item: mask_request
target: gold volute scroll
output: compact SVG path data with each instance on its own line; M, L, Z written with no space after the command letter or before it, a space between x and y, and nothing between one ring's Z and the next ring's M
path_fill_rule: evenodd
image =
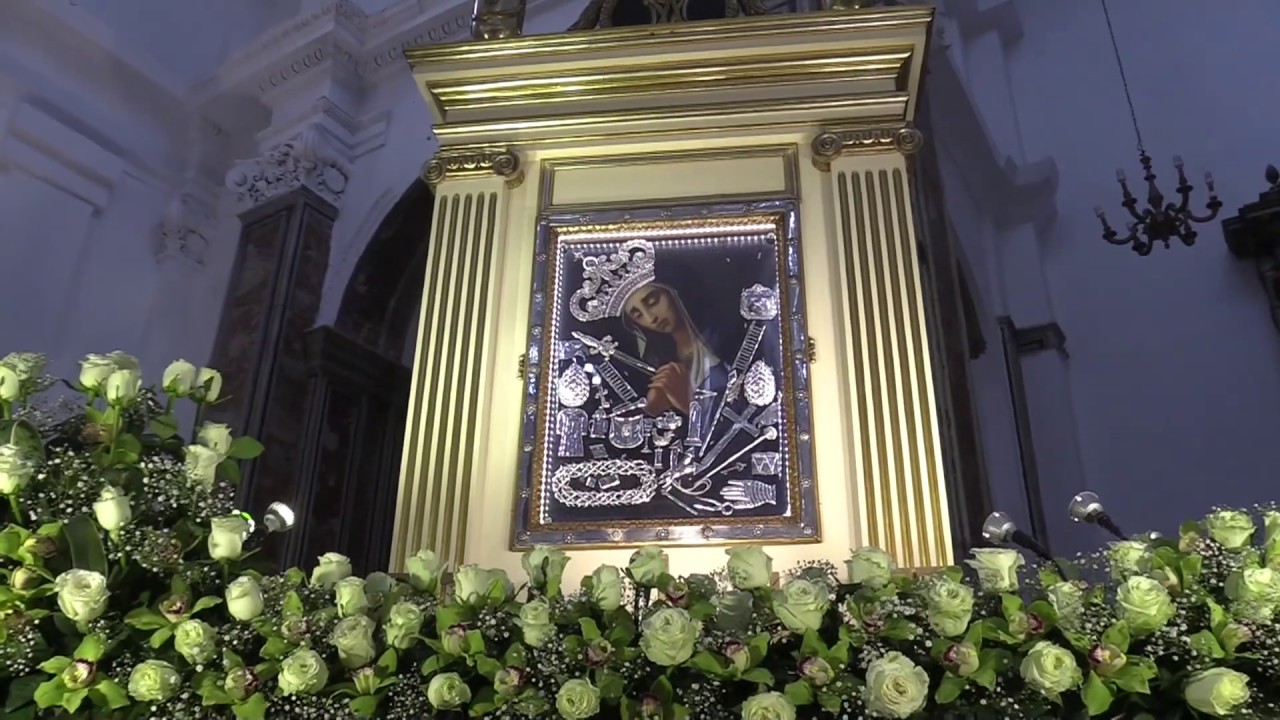
M868 126L841 129L825 130L816 135L811 144L812 162L819 171L829 172L831 161L845 154L858 154L884 152L897 152L907 156L916 153L924 142L923 134L911 124Z
M508 188L517 188L524 180L524 171L519 156L512 150L505 148L464 148L442 148L423 168L422 177L433 189L446 180L455 180L496 175L505 179Z

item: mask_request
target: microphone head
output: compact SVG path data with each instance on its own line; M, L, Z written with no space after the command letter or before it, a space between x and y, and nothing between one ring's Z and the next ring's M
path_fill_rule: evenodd
M1075 521L1092 522L1099 516L1105 514L1105 509L1096 493L1089 491L1079 493L1073 497L1069 505L1069 515Z
M1012 519L1005 513L997 511L990 514L983 523L981 532L984 539L992 544L1003 544L1008 542L1017 528Z
M293 527L295 520L295 513L289 506L281 502L273 502L268 507L264 516L264 522L269 532L275 533L288 531Z

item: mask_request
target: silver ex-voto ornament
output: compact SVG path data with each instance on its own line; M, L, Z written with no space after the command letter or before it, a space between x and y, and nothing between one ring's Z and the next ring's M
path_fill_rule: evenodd
M766 321L775 318L779 312L779 300L777 290L756 283L742 292L740 302L740 313L744 319L751 321Z
M744 395L751 404L758 407L769 406L777 396L777 383L773 372L769 366L760 360L756 360L750 367L744 378Z

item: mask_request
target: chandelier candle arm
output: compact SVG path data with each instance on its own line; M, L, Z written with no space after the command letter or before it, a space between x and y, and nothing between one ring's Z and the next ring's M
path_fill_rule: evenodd
M1168 249L1175 238L1186 246L1193 246L1198 234L1192 225L1210 222L1216 218L1223 204L1216 194L1212 174L1205 173L1205 183L1209 196L1206 206L1207 214L1197 215L1189 209L1194 186L1187 179L1182 158L1175 155L1173 159L1178 181L1175 191L1179 197L1178 203L1167 202L1164 194L1159 188L1150 157L1145 149L1126 75L1106 0L1102 0L1101 4L1135 134L1143 178L1147 185L1147 207L1139 210L1138 199L1129 188L1124 169L1117 170L1116 176L1122 191L1122 205L1133 220L1126 224L1127 234L1121 235L1110 223L1101 207L1096 207L1094 211L1102 224L1102 238L1110 244L1120 246L1127 245L1140 256L1148 256L1158 242Z

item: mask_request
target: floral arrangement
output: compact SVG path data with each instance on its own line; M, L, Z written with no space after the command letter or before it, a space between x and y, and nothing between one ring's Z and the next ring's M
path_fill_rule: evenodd
M959 567L920 576L896 572L888 555L874 548L856 549L841 570L820 561L778 573L763 548L732 546L725 566L705 574L673 578L661 547L640 547L625 568L599 566L572 593L564 590L568 555L547 547L524 554L521 587L503 572L468 565L449 570L429 549L407 559L405 576L354 576L348 558L326 553L309 573L255 571L252 556L280 523L257 522L234 507L238 463L262 452L261 444L199 418L222 391L219 373L178 360L167 368L158 388L144 388L136 359L116 353L86 357L71 400L50 410L35 398L52 386L39 355L15 353L0 360L0 488L8 502L0 549L0 694L5 719L53 717L278 720L298 718L652 720L795 720L799 718L1077 718L1280 718L1280 511L1221 509L1183 528L1178 540L1124 541L1078 560L1028 568L1018 552L979 548ZM194 403L194 441L183 440L175 416L177 403Z

